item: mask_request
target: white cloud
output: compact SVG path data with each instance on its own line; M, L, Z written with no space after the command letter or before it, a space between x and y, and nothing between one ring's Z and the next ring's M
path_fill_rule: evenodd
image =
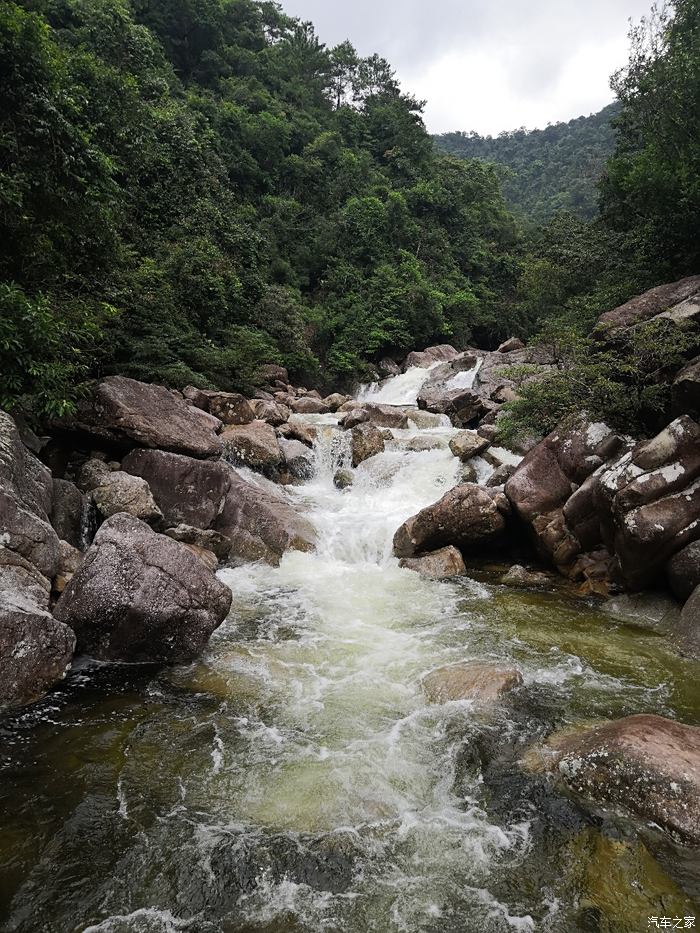
M376 51L392 63L405 89L428 101L425 118L431 132L461 129L493 134L523 125L533 128L596 111L613 99L608 80L612 72L626 63L628 19L637 20L648 12L651 0L538 0L420 0L283 0L287 12L313 21L322 40L331 46L348 37L363 55Z

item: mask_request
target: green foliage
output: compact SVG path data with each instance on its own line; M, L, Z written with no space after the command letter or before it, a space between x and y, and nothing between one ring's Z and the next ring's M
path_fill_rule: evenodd
M661 8L654 7L650 16L631 31L632 50L628 66L615 76L613 85L622 103L615 153L608 166L603 188L602 208L605 220L612 228L637 240L648 262L653 265L659 277L696 273L700 267L700 3L696 0L671 0Z
M526 435L541 436L550 432L559 424L575 421L584 412L594 420L602 420L623 432L642 433L660 428L660 421L670 408L672 379L688 353L700 350L700 338L693 328L685 329L668 320L649 322L630 329L620 336L616 344L602 343L568 324L548 323L533 342L540 350L542 361L539 371L522 367L505 367L502 373L519 384L519 399L504 406L506 414L498 420L499 440L505 444Z
M73 410L73 400L89 370L89 354L102 325L113 311L107 307L97 309L78 302L69 307L54 310L43 295L30 300L18 286L0 284L0 408L11 409L21 400L31 396L33 405L31 414L37 415L63 415Z
M352 382L372 358L447 337L467 339L480 328L493 342L509 330L506 313L496 320L497 297L514 291L518 266L512 256L515 234L493 168L437 157L421 119L421 103L401 92L389 64L377 56L362 59L348 42L329 50L318 40L312 25L286 16L276 4L249 0L19 0L0 7L0 283L71 332L74 309L113 307L120 312L109 322L93 317L91 373L119 372L176 386L186 383L249 389L260 362L282 361L297 379ZM47 377L43 389L26 380L11 395L42 391L43 407L70 403L69 381L56 380L54 400ZM14 316L5 322L6 340L34 359L41 348ZM64 358L47 337L47 356L70 371L83 338L66 342ZM52 334L48 317L38 329Z
M438 148L459 158L476 159L497 164L501 169L504 195L510 207L529 222L544 223L562 210L590 220L597 212L597 185L607 160L614 150L615 131L611 122L620 107L613 103L596 114L550 125L542 130L527 131L523 128L493 137L470 132L450 132L433 137Z

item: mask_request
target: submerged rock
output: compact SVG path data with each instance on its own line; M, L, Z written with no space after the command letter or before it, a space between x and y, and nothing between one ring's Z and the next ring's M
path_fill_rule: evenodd
M645 821L651 821L681 840L694 845L700 844L700 728L689 726L658 716L643 714L617 720L577 734L551 737L539 754L541 763L573 792L597 804L612 806L629 811Z
M471 700L482 703L492 703L523 684L522 674L515 668L506 668L494 663L477 661L469 661L448 665L435 669L423 678L421 686L429 702L438 703L461 700Z
M538 571L532 571L519 564L515 564L503 575L500 581L503 585L515 588L551 588L553 581L552 575Z
M333 480L335 487L341 490L352 486L354 479L352 471L348 469L338 469L334 475Z
M107 520L100 528L80 567L62 594L54 610L57 619L70 626L76 634L79 650L99 659L134 662L184 662L196 657L229 612L232 593L187 546L154 531L144 523L127 514L118 514Z
M432 551L448 545L453 545L463 550L499 539L505 528L505 520L496 503L486 490L476 484L465 484L453 488L438 501L407 520L397 531L394 537L394 553L400 557L411 557L425 551Z
M416 572L425 577L437 579L443 579L466 574L466 568L461 554L458 549L452 546L448 546L419 557L400 559L399 566Z

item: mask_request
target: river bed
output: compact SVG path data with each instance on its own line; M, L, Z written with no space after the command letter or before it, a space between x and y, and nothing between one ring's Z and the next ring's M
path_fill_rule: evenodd
M507 589L487 570L448 583L428 580L398 566L390 545L398 525L460 481L460 465L446 446L453 429L446 423L396 432L386 451L357 469L353 486L340 492L333 484L333 472L348 461L347 440L331 416L307 417L318 429L315 478L287 493L315 524L320 542L315 553L288 552L278 569L256 564L219 571L234 593L233 609L200 661L169 669L100 664L84 659L47 699L0 721L0 929L25 933L466 933L512 931L635 931L648 929L648 916L700 914L698 853L675 847L658 832L613 814L593 813L557 792L543 775L528 772L520 763L528 748L554 730L638 712L654 712L699 725L698 665L678 659L658 634L619 620L563 589L547 593ZM463 659L500 660L523 671L524 687L491 712L464 701L430 706L420 690L421 677L436 666ZM373 393L376 401L410 405L424 377L412 370ZM435 443L413 451L411 440L419 435Z

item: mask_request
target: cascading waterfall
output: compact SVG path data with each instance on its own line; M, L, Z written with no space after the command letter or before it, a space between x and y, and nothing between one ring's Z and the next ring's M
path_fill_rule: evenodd
M442 418L415 412L408 429L393 431L384 452L359 465L350 488L337 490L332 476L350 463L349 433L339 429L336 416L305 416L316 431L315 476L287 493L318 529L318 547L314 553L287 552L278 568L254 564L219 572L234 594L234 607L201 662L159 673L130 673L125 685L86 706L82 698L99 677L116 677L105 666L76 674L61 703L34 723L29 712L4 747L21 762L24 728L37 730L32 753L47 776L45 797L19 787L0 836L11 817L13 864L23 860L25 872L9 913L8 930L97 931L104 933L499 933L503 931L584 931L579 919L592 828L536 778L526 778L517 763L527 745L558 724L687 702L671 689L643 635L609 631L605 653L595 651L603 621L594 611L558 597L514 592L467 578L445 584L400 568L392 552L392 534L405 519L438 498L460 479L460 465L447 446L454 429ZM520 706L484 711L467 702L427 705L420 689L421 677L436 666L473 657L517 664L526 679ZM412 369L363 396L377 402L411 405L429 371ZM38 851L21 849L24 820L49 812L62 814ZM31 924L37 910L54 925Z

